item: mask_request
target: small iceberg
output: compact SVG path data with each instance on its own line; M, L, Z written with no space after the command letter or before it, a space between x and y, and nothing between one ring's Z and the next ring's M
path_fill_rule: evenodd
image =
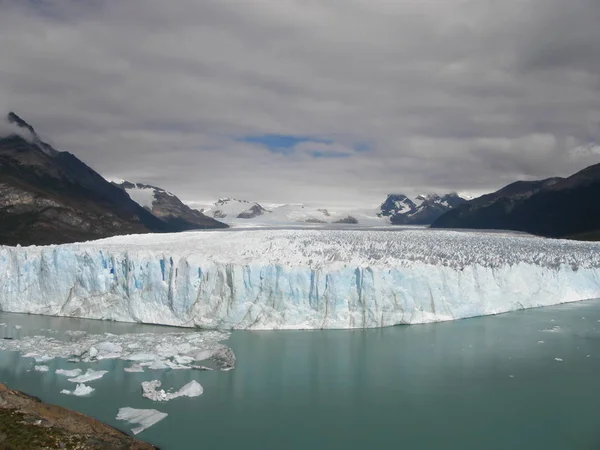
M138 364L134 364L133 366L127 367L124 368L124 371L132 373L137 373L144 372L144 368L140 365Z
M67 390L65 389L61 390L61 394L77 396L87 396L91 394L91 393L95 391L95 389L82 383L83 384L78 384L76 388L72 391Z
M62 369L58 369L54 372L58 375L60 375L70 377L76 377L82 374L82 370L78 368L76 369L68 370Z
M140 426L131 429L132 433L136 435L167 417L168 414L152 409L136 409L128 407L119 408L119 411L116 420L121 420L140 425Z
M97 380L103 377L109 371L103 370L96 371L92 369L87 369L86 373L73 378L69 378L68 381L76 383L83 383L91 381Z
M44 365L35 365L34 368L35 371L42 372L48 372L49 368L48 366Z
M162 384L159 380L153 380L151 381L146 381L142 382L142 396L153 401L168 401L176 398L185 396L188 397L195 397L200 396L203 392L203 388L197 381L193 380L188 383L176 392L172 393L165 392L163 389L159 389Z

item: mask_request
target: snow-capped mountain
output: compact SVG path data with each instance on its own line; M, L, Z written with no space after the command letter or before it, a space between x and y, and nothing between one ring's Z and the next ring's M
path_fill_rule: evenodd
M144 208L163 221L172 225L176 225L180 228L188 230L206 228L215 228L226 227L225 224L203 214L199 211L191 208L183 203L176 195L161 188L154 186L145 184L128 182L123 180L119 182L113 182L113 184L126 191L130 198Z
M462 204L467 202L467 199L460 196L456 193L451 193L441 196L436 194L424 195L419 195L411 199L405 195L401 194L390 194L380 208L379 217L388 217L392 224L401 225L429 225L446 212Z
M276 204L262 205L256 202L231 198L222 198L212 204L203 207L202 213L231 225L238 227L243 226L279 226L307 224L312 225L340 224L359 225L382 225L389 224L389 220L384 217L377 217L376 209L360 209L326 208L317 207L301 204Z
M212 205L207 208L203 212L216 219L223 219L230 222L235 219L251 219L262 215L269 212L258 203L245 200L241 200L233 198L221 198Z

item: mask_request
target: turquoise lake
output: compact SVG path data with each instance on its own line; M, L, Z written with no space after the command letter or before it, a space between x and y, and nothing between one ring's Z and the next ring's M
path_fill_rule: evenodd
M451 322L367 330L258 332L236 331L224 343L232 348L237 358L236 369L226 372L158 370L127 374L123 369L132 363L120 360L107 360L91 364L73 364L63 360L48 361L49 373L32 371L35 362L15 352L0 352L0 381L47 401L75 409L125 431L134 426L115 419L119 407L152 408L168 413L168 417L137 436L165 450L202 448L235 449L354 449L389 448L418 449L529 449L533 450L600 449L600 299L584 302ZM172 328L164 327L0 313L0 338L42 334L41 330L84 330L91 333L173 332ZM153 402L141 397L140 382L155 379L161 380L165 388L178 388L193 379L202 384L205 393L198 398L179 398L166 403ZM57 368L91 367L111 371L101 379L88 383L97 390L89 397L73 397L60 394L61 389L72 389L74 384L53 373Z

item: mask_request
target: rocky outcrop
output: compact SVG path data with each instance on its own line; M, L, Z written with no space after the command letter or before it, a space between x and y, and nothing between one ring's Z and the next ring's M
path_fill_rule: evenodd
M130 437L119 431L83 414L58 406L42 403L39 399L11 389L0 383L0 449L46 449L75 448L85 450L117 449L126 450L151 450L155 447Z

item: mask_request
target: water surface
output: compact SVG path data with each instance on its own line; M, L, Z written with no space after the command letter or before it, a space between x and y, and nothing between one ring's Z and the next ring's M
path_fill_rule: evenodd
M66 378L52 373L57 368L72 368L76 366L61 359L48 362L50 373L33 372L34 361L16 353L0 352L0 381L48 401L76 409L124 430L133 427L115 420L119 407L154 408L168 413L169 417L137 436L167 450L210 447L222 449L354 449L379 448L434 449L600 449L600 391L597 386L600 373L600 300L564 305L452 322L370 330L258 332L236 331L226 343L237 355L237 368L229 372L169 371L123 372L128 362L114 359L77 367L111 370L103 379L88 384L97 390L89 399L61 395L59 390L75 388ZM82 329L92 333L172 332L172 328L0 313L0 321L8 325L0 328L0 337L47 333L41 329L64 331ZM141 397L140 382L159 378L166 388L178 388L194 378L204 386L204 395L194 399L180 398L167 403L155 403Z

